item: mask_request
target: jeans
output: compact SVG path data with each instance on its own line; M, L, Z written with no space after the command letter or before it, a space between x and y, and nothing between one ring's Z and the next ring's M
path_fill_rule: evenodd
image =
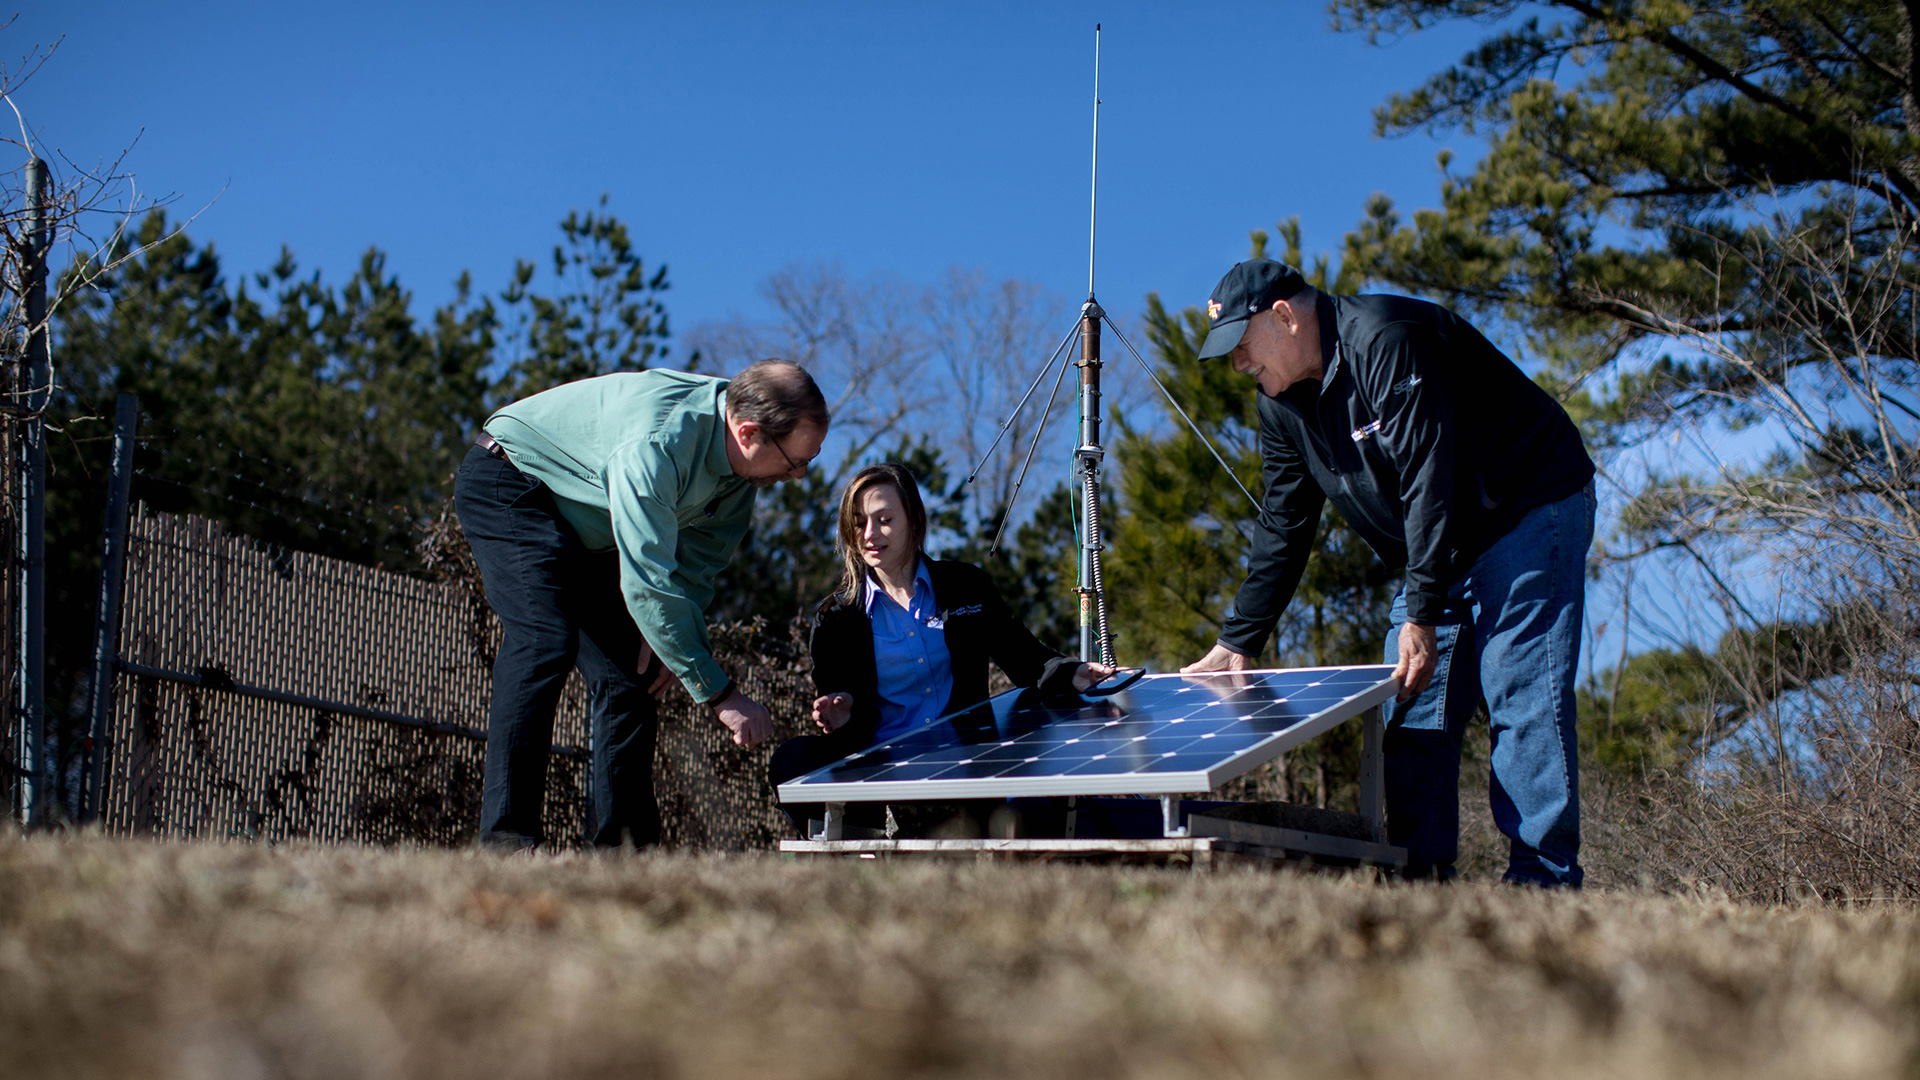
M1458 849L1458 780L1463 728L1480 700L1488 705L1491 740L1490 800L1494 821L1509 841L1508 882L1578 888L1584 877L1578 863L1579 829L1575 681L1584 605L1585 558L1594 530L1595 498L1592 484L1583 492L1536 508L1482 553L1450 588L1446 613L1436 626L1437 658L1431 685L1407 703L1390 703L1384 749L1389 841L1408 849L1408 876L1452 878ZM1386 662L1397 661L1398 628L1405 622L1405 592L1394 601Z
M643 676L635 671L643 639L626 608L619 585L617 554L587 551L557 511L544 483L476 447L468 453L455 478L455 508L484 582L486 598L504 627L493 671L480 830L482 844L527 848L544 841L545 790L555 711L566 677L577 665L587 684L592 734L588 836L596 846L649 845L659 839L660 819L653 787L653 761L657 734L655 702L645 689L656 667Z

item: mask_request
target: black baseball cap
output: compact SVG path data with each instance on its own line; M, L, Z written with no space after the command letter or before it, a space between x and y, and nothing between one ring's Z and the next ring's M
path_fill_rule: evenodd
M1222 278L1209 299L1208 306L1211 328L1198 354L1198 360L1226 355L1239 343L1253 314L1271 308L1274 302L1291 298L1307 286L1301 272L1288 264L1266 259L1255 259L1238 263Z

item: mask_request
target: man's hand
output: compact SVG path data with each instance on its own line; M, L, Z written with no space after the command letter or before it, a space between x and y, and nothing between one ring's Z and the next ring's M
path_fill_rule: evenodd
M1248 670L1253 666L1251 657L1228 648L1217 643L1208 653L1199 660L1181 669L1181 673L1201 673L1219 671L1237 671Z
M1088 662L1078 665L1071 680L1076 691L1084 691L1116 673L1120 668L1097 662Z
M1397 648L1397 661L1393 674L1402 686L1396 700L1404 702L1426 689L1436 669L1437 651L1437 636L1434 626L1408 622L1401 625Z
M674 680L671 674L663 663L646 690L651 696L657 699L662 697ZM641 643L635 671L636 675L645 678L648 668L654 663L655 655L650 645L643 637Z
M736 688L729 696L714 706L716 718L731 731L736 744L745 747L752 747L770 738L772 734L772 722L769 710L746 696Z
M840 692L816 698L812 705L812 719L817 728L824 734L829 733L845 725L851 718L852 694Z

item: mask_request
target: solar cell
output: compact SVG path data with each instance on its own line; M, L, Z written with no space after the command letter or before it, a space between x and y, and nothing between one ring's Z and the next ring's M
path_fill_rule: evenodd
M1043 700L1032 690L1010 691L779 786L783 802L937 800L1056 795L1172 794L1208 791L1387 699L1396 689L1389 665L1351 667L1274 669L1227 673L1149 675L1109 697Z

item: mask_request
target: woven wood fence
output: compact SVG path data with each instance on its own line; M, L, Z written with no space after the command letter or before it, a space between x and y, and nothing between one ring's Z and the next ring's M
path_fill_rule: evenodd
M233 837L453 845L472 842L477 830L491 661L500 631L489 609L466 589L263 544L202 518L135 510L130 525L125 594L102 805L104 827L117 832L203 838ZM735 748L717 723L676 689L663 704L655 778L669 845L713 849L770 848L786 829L765 776L769 750ZM562 695L553 738L545 819L548 835L559 847L582 844L588 793L586 692L576 672ZM780 738L795 734L810 694L794 663L776 664L745 650L727 666L749 693L773 709Z

